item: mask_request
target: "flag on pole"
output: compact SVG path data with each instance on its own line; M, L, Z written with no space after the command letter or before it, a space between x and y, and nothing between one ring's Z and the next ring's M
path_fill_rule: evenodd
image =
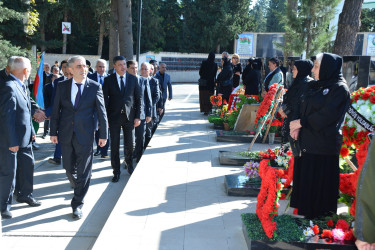
M33 91L36 103L39 104L37 105L43 109L44 109L43 87L43 71L44 59L44 55L45 53L43 51L41 58L39 66L34 82L33 87Z

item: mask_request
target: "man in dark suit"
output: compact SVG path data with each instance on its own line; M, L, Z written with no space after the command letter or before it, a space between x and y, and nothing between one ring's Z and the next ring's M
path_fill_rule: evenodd
M164 63L160 63L159 70L159 72L157 72L155 77L159 80L160 87L162 92L162 99L158 108L158 110L161 114L161 118L164 114L165 110L165 104L168 97L169 102L171 99L172 101L172 86L171 82L170 75L166 73L166 64Z
M33 188L34 159L31 142L35 135L32 122L30 97L24 82L29 78L31 70L31 65L29 59L22 57L16 57L12 63L10 69L10 73L3 84L0 85L0 115L3 119L0 125L0 157L1 161L0 168L0 199L1 215L5 220L13 217L10 211L15 185L16 169L19 176L17 180L19 187L17 197L17 201L21 203L26 203L32 206L39 206L42 204L32 196Z
M139 81L142 95L141 104L141 116L140 114L141 124L135 128L136 145L135 150L136 162L139 162L144 150L145 139L146 125L151 122L152 116L152 102L151 93L148 75L149 75L149 69L150 67L148 63L142 63L141 68L141 76Z
M51 119L51 142L58 143L58 134L61 145L63 161L63 166L66 172L68 178L74 188L74 196L71 202L73 213L73 219L82 219L82 209L84 198L88 190L91 177L93 154L93 147L94 133L96 125L94 117L96 111L101 131L99 145L102 146L106 145L108 127L102 89L100 84L87 78L87 73L86 60L81 56L73 56L68 61L68 65L70 70L73 75L72 79L60 82L57 86Z
M72 78L73 77L68 67L68 63L66 59L61 62L61 69L63 74L64 75L54 80L52 83L53 91L52 89L51 102L50 100L51 105L47 108L46 109L46 115L47 117L51 117L54 100L56 93L57 85L61 82ZM61 164L61 159L62 155L61 150L61 146L60 142L58 142L55 147L54 156L53 158L48 158L48 162L52 164L59 165Z
M156 117L157 117L157 112L156 105L160 98L160 93L159 84L157 79L151 76L153 71L153 65L150 64L146 62L141 65L141 76L146 77L148 80L150 89L151 101L151 118L152 118L150 122L146 123L144 148L145 150L152 136L152 133Z
M103 85L104 81L104 78L107 77L106 70L106 61L103 59L98 59L95 68L96 70L97 71L93 73L88 75L88 78L97 82ZM101 158L105 158L103 159L109 158L108 154L108 150L110 142L108 139L107 142L105 146L104 147L100 147L98 143L99 141L100 128L98 127L96 128L95 137L95 141L97 145L97 147L96 151L93 156L96 156L101 155Z
M120 175L120 157L119 153L120 139L120 134L121 128L123 129L125 152L125 165L130 175L134 172L132 160L133 150L133 135L132 131L135 127L139 126L141 122L140 118L141 108L141 89L137 77L126 72L126 59L122 56L116 56L113 60L114 66L116 73L109 76L104 80L103 89L104 96L108 117L110 130L111 150L111 163L113 170L114 177L112 178L112 182L118 182Z

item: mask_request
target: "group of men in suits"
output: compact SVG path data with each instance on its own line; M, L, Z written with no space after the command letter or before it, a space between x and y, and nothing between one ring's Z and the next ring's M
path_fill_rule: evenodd
M25 82L29 77L31 69L30 61L23 57L16 57L0 87L0 116L5 118L5 122L1 123L0 128L1 133L8 135L0 139L0 153L1 159L5 159L0 165L0 201L2 218L11 218L10 208L12 203L15 182L20 185L17 191L17 201L27 203L31 206L38 206L42 204L33 197L33 169L34 161L31 143L35 136L32 124L32 113L36 121L43 121L47 116L50 120L50 133L51 141L56 144L55 157L48 162L60 164L62 155L64 169L74 191L74 195L71 204L73 212L71 216L75 219L82 219L82 208L84 199L89 187L91 176L93 157L93 142L96 134L98 148L96 153L104 158L108 157L107 151L110 137L111 151L111 165L113 169L113 182L118 182L120 175L120 155L119 150L121 129L123 129L125 156L125 167L130 175L134 172L133 155L139 160L165 110L165 100L169 89L169 100L172 100L172 89L169 75L165 73L165 65L161 64L161 70L156 75L152 65L144 62L141 66L141 76L137 75L137 62L131 61L128 68L126 58L118 56L113 59L114 74L106 75L106 61L98 60L95 72L89 76L85 58L78 56L73 56L68 61L61 62L61 69L64 75L47 84L44 89L44 94L47 101L45 108L45 113L31 103ZM19 181L16 177L16 168L19 173ZM134 141L136 146L134 151Z

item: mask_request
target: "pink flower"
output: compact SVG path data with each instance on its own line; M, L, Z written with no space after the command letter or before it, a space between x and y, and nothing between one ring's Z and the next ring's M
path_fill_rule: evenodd
M342 229L338 229L336 228L332 230L333 238L335 240L339 241L344 240L345 236L345 234Z

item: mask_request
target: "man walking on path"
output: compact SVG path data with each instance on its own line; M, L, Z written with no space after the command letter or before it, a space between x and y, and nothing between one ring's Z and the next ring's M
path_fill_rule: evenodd
M22 57L15 58L10 67L10 73L6 78L5 83L0 85L0 116L4 119L0 124L0 157L1 161L0 168L0 198L1 214L2 218L7 219L12 218L11 207L15 185L16 169L18 174L17 184L19 188L17 196L17 201L21 203L26 203L32 206L39 206L42 204L32 196L33 188L34 160L32 146L32 140L35 139L35 132L32 125L31 106L29 92L23 82L30 77L31 67L29 59Z
M159 113L160 111L164 113L161 114L161 118L162 118L165 112L165 104L168 97L169 102L171 99L172 101L172 86L171 82L170 75L166 73L166 64L164 63L160 63L159 70L159 71L160 72L156 73L156 77L159 81L160 86L162 94L162 100L160 100L160 104L158 109Z
M87 78L87 73L86 60L81 56L73 56L68 61L68 65L73 75L73 78L59 83L56 92L51 119L51 141L56 144L58 141L58 134L61 145L63 161L63 166L74 190L74 196L71 202L73 213L73 219L82 219L82 207L84 202L84 198L90 185L93 157L93 148L94 134L96 126L94 115L96 111L101 130L100 133L99 145L103 147L106 143L108 135L108 126L102 90L100 84Z

